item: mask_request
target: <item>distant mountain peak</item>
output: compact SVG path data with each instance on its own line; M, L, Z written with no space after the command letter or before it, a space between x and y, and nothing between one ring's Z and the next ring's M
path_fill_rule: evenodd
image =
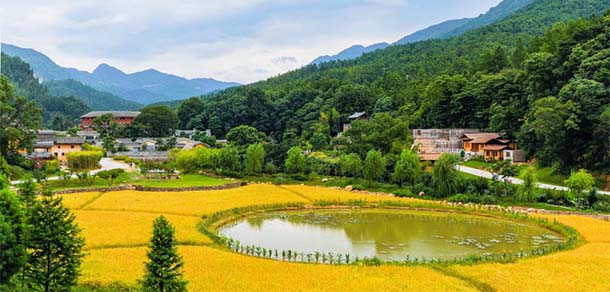
M327 55L319 57L312 61L311 64L318 64L326 62L334 61L347 60L356 58L366 53L369 53L389 46L389 43L377 43L366 47L360 44L354 45L342 51L335 55L331 56Z
M93 74L109 74L107 73L119 74L123 75L126 74L117 68L106 63L100 63L92 73Z
M32 69L39 78L46 81L74 79L99 91L108 92L124 99L143 104L155 103L189 98L194 96L198 96L241 84L221 81L210 78L199 78L190 80L186 78L162 72L152 68L144 71L128 74L113 66L106 63L99 64L91 73L72 68L63 67L58 65L45 55L33 49L25 49L12 45L2 44L2 51L8 55L18 57L30 65ZM69 85L75 84L65 83Z

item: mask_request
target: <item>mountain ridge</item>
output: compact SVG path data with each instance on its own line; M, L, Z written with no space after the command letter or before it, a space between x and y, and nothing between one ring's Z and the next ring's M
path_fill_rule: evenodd
M210 78L200 78L188 79L183 77L162 72L152 68L132 73L126 73L118 68L106 63L101 63L91 72L60 66L47 56L37 50L29 48L22 48L14 45L2 43L2 51L9 56L17 56L30 65L35 73L36 77L44 81L73 79L100 91L105 91L127 100L143 104L149 104L159 102L185 99L193 96L197 96L239 85L240 83L220 81Z
M386 42L375 44L368 46L358 45L354 45L334 55L327 55L316 58L309 64L314 64L318 65L325 62L349 60L357 58L364 54L369 53L395 45L402 45L432 39L444 39L460 35L464 33L484 26L507 17L519 9L531 4L534 0L504 0L497 5L491 8L486 12L476 17L455 19L444 21L440 23L432 25L408 35L391 44Z

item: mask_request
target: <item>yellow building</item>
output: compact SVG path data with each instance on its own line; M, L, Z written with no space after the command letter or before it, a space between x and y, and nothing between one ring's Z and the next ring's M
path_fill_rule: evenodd
M71 152L76 152L81 151L82 145L84 143L84 139L81 137L56 137L50 152L56 158L61 162L67 162L67 154Z

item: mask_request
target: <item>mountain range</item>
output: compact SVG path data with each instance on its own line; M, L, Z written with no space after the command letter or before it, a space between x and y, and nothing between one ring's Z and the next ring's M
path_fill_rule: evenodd
M531 4L534 0L505 0L485 13L473 18L465 18L450 20L428 27L406 36L391 44L386 42L379 43L368 46L356 45L350 47L332 56L327 55L316 58L311 64L320 64L325 62L336 61L349 60L357 58L365 54L394 45L402 45L432 39L445 39L460 35L464 33L490 24L507 17L519 9Z
M57 64L47 56L33 49L23 48L13 45L2 43L1 48L2 52L10 56L18 57L30 65L38 78L45 82L72 79L95 89L107 92L129 101L145 104L183 99L208 93L238 85L238 83L220 81L209 78L202 78L190 79L161 72L153 69L127 74L117 68L107 64L100 64L92 73L72 68L63 67ZM71 86L77 86L73 82Z

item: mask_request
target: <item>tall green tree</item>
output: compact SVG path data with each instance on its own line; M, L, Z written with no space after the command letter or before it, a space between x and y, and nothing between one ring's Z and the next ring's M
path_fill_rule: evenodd
M251 175L261 173L263 169L265 156L265 151L262 144L252 144L247 147L246 151L245 162L245 170L248 175Z
M363 169L363 164L362 160L358 154L353 153L349 154L340 156L340 161L339 163L342 175L350 177L357 177L361 176Z
M432 172L432 183L435 188L436 192L434 195L438 197L446 197L454 194L459 191L461 184L461 179L456 166L459 159L457 156L444 153L435 163Z
M187 291L186 287L187 283L183 278L182 269L184 264L182 258L178 253L174 227L171 224L164 216L161 216L153 222L153 236L150 242L148 254L147 252L148 261L146 265L144 278L141 283L143 291L158 292L178 292Z
M28 210L32 207L36 201L37 191L36 185L34 179L30 176L26 177L24 182L18 186L19 191L20 199L23 204Z
M13 87L6 76L2 75L0 78L0 155L6 159L10 164L15 164L20 161L21 156L18 151L22 149L32 149L33 142L36 137L36 133L30 130L38 129L42 125L41 111L33 101L28 101L24 96L16 96L13 90Z
M26 259L26 248L25 241L27 237L27 228L25 222L26 218L25 213L17 197L11 192L7 188L0 190L0 290L4 289L2 284L6 284L15 274L23 269Z
M236 172L241 171L242 167L240 160L239 152L237 148L233 146L229 145L225 145L220 149L218 157L218 165L222 170L232 171Z
M237 127L233 128L227 133L226 137L229 142L237 146L241 146L245 147L251 144L262 143L266 138L264 133L259 131L255 128L250 126L242 125Z
M372 181L378 181L382 179L385 172L386 166L386 162L381 152L377 150L370 150L367 154L364 164L364 175L365 179Z
M570 193L577 199L584 197L584 194L589 191L594 189L595 185L595 181L593 176L584 169L580 169L579 171L572 173L568 179L564 181L565 185L570 189Z
M523 169L520 174L520 178L523 182L520 187L517 197L519 201L526 202L531 202L535 201L536 197L537 183L538 178L535 167L528 167Z
M421 167L418 155L414 151L408 150L403 150L400 156L399 160L395 165L394 171L392 176L392 180L397 183L402 187L405 183L413 184L417 182L421 174Z
M81 230L75 222L75 216L63 205L61 197L54 197L47 195L33 206L28 223L31 229L27 248L29 252L29 256L25 270L26 284L25 290L50 292L55 291L70 291L72 287L76 285L83 257L82 247L84 246L84 239L81 235Z
M179 120L176 112L167 106L157 105L152 105L142 108L138 117L134 120L133 124L142 126L145 135L151 137L168 137L174 135L174 130L178 129Z
M293 146L288 152L288 157L285 163L285 169L287 173L292 174L301 173L305 172L306 165L306 161L305 157L301 148L297 146Z

